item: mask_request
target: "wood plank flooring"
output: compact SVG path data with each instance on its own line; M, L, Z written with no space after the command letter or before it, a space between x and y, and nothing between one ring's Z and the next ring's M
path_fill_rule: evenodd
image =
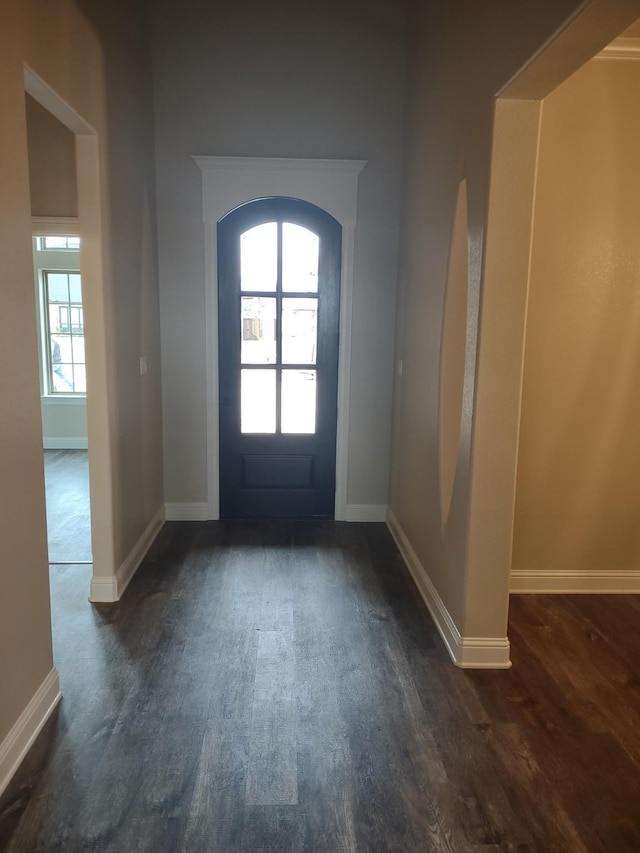
M40 851L186 851L190 853L302 853L415 853L623 853L640 850L640 596L514 596L510 628L514 668L508 671L463 672L453 666L384 525L278 521L167 524L120 604L95 606L87 604L88 570L80 566L52 570L55 655L65 697L0 802L0 850L21 853Z
M88 450L44 450L44 460L49 562L88 562L92 560L89 489Z

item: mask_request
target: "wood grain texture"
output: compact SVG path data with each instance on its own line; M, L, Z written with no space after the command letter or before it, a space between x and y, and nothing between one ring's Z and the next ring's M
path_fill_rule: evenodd
M640 849L640 596L513 596L509 629L514 667L508 671L465 671L454 668L384 525L280 520L267 522L168 523L119 604L91 606L85 599L88 569L73 566L51 570L55 657L65 696L0 802L0 850L21 853L37 851L183 851L201 853L384 853L631 853Z
M49 562L70 563L74 561L85 562L92 560L91 528L89 497L88 450L44 450L44 465Z

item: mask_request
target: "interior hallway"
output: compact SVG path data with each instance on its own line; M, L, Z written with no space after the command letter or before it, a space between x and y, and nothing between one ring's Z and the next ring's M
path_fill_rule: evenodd
M623 853L640 849L640 731L638 596L514 596L510 624L514 668L508 671L464 671L454 668L384 525L281 521L269 522L168 523L119 604L91 606L77 575L90 567L56 567L52 572L54 653L65 697L0 802L0 849L18 853L41 851L207 851L211 853L283 851L403 851Z

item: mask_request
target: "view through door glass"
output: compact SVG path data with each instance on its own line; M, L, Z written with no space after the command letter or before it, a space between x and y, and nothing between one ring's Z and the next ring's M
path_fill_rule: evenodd
M271 198L248 202L225 216L218 224L219 362L220 414L220 517L334 517L335 503L339 297L341 254L341 227L335 219L314 205L295 199Z

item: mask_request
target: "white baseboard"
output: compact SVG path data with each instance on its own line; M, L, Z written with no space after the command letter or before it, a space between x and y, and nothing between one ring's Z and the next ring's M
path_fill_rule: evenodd
M426 605L439 631L452 659L457 666L463 668L480 668L503 669L511 667L510 644L507 637L466 637L461 635L452 617L430 579L393 512L389 509L387 515L387 525Z
M165 507L166 521L208 521L211 517L207 502L200 502L196 503L166 503Z
M387 505L359 504L348 504L346 508L346 521L351 522L385 522L387 517Z
M640 571L601 571L597 572L577 571L534 571L514 570L511 574L511 580L510 589L512 593L558 593L589 594L631 594L640 593Z
M166 521L204 521L212 519L208 504L205 502L195 503L165 503ZM386 522L387 505L359 504L351 504L346 506L346 515L345 520L349 522Z
M79 450L86 450L88 447L88 441L87 437L43 437L43 449L48 450L68 449Z
M165 509L162 505L145 529L127 557L116 572L115 576L92 576L89 601L96 603L106 603L118 601L123 594L136 571L164 523L165 519Z
M54 667L44 680L0 746L0 795L3 793L24 758L61 698L58 673Z

